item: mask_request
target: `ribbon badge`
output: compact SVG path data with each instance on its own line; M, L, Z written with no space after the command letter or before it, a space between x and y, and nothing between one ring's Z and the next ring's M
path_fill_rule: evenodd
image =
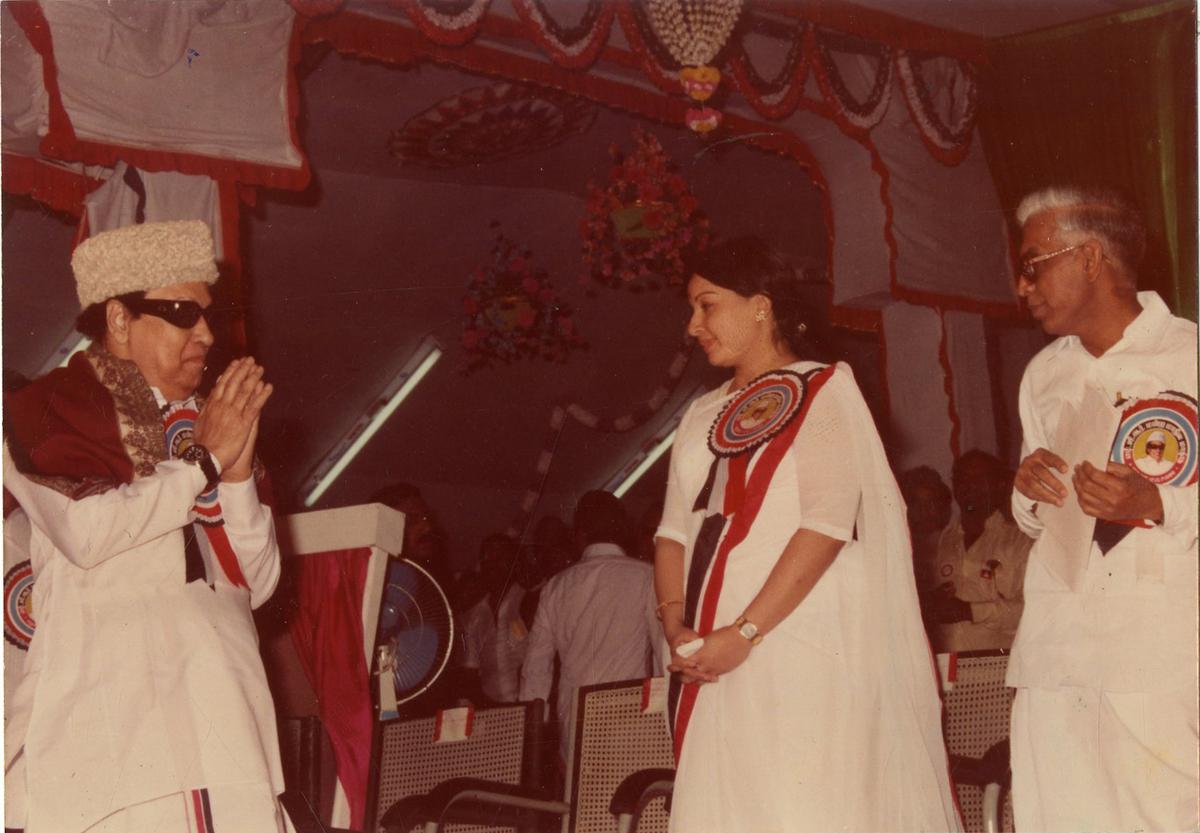
M21 650L28 650L36 626L33 614L32 597L34 578L30 561L26 560L14 566L6 573L4 584L4 635L6 640Z
M1191 397L1175 392L1164 392L1153 398L1135 401L1123 412L1110 455L1111 461L1129 466L1155 485L1186 486L1197 482L1197 404Z
M718 457L732 457L767 443L782 431L800 411L805 398L807 386L804 376L789 370L779 370L764 374L750 383L722 409L710 429L709 448Z

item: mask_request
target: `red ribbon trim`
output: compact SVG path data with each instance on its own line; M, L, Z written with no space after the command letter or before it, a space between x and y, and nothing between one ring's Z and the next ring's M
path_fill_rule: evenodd
M957 406L954 388L953 371L949 356L948 345L948 334L944 310L938 310L941 332L938 350L938 359L943 371L943 385L947 398L947 407L948 417L951 427L949 442L952 459L957 460L961 454L961 422Z
M731 551L746 538L759 512L776 469L795 439L817 393L836 369L831 366L816 373L810 380L808 394L796 418L766 446L749 480L743 505L734 513L728 530L714 559L704 593L696 632L702 636L708 635L711 631L723 583L725 568ZM680 759L683 741L699 689L698 684L684 684L681 695L675 724L674 747L676 762ZM748 458L749 453L738 456Z

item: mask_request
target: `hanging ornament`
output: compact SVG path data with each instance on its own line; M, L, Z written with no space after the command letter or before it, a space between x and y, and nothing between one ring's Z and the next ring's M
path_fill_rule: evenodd
M729 40L742 10L743 0L645 0L646 16L658 40L682 67L678 77L686 95L696 102L707 102L717 90L722 75L714 62ZM720 125L721 113L711 108L689 109L684 122L690 129L701 134L709 133Z
M706 134L716 129L720 124L724 115L719 111L710 107L704 108L690 108L685 115L685 122L688 128L700 134Z
M721 76L720 70L712 66L687 66L680 70L679 77L686 94L695 101L703 102L709 99L717 89Z
M711 64L730 38L742 10L743 0L645 0L646 15L657 38L677 62L683 66L702 67Z
M613 161L606 184L589 183L586 215L580 228L583 241L583 259L589 271L584 277L607 285L658 286L660 280L675 285L685 281L684 252L692 248L703 249L707 243L709 223L689 185L654 136L638 129L634 131L635 149L627 154L615 146L609 148Z

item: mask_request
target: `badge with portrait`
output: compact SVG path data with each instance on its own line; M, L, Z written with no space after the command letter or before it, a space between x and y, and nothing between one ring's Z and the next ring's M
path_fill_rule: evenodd
M1197 483L1197 402L1187 395L1174 392L1164 392L1153 398L1133 401L1125 404L1111 450L1110 458L1112 462L1126 465L1154 484L1162 486L1182 487Z
M1197 481L1197 402L1188 395L1167 391L1150 398L1122 402L1120 418L1110 450L1109 461L1126 466L1156 486L1185 487ZM1135 527L1150 528L1152 524L1143 519L1097 520L1094 539L1105 555Z

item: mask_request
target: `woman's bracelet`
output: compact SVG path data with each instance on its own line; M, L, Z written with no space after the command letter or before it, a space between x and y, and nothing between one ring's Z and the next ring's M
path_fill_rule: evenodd
M684 601L681 599L677 599L673 600L670 600L659 603L656 608L655 613L656 618L661 622L663 619L663 612L666 607L673 605L684 605Z

